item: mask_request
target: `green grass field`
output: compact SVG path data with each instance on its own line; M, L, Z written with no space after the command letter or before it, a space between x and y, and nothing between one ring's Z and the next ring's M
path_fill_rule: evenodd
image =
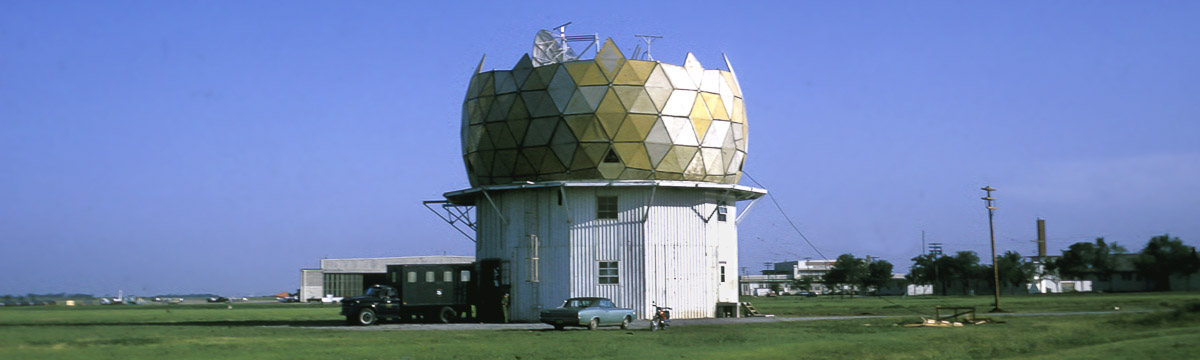
M426 358L507 359L568 358L769 358L856 359L1001 358L1092 359L1098 358L1185 359L1200 355L1200 304L1199 293L1171 293L1167 294L1094 294L1014 296L1002 297L1002 306L1017 313L1095 311L1122 307L1118 314L1094 315L997 317L1007 323L951 328L908 328L898 325L919 320L919 312L931 312L934 305L977 306L982 312L990 308L991 297L860 298L850 299L781 297L748 299L764 312L785 316L874 314L888 317L870 319L715 325L680 325L663 332L607 330L589 331L470 330L466 331L355 331L306 327L341 324L337 307L302 304L236 304L229 310L224 305L47 307L0 308L0 359L85 358L345 358L368 359Z

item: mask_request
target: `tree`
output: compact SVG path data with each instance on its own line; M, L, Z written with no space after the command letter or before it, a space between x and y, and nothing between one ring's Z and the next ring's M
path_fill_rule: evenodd
M1060 258L1047 264L1049 268L1063 278L1084 279L1090 276L1094 277L1098 280L1108 282L1111 292L1113 288L1112 276L1117 270L1119 255L1126 252L1125 248L1115 243L1109 244L1101 237L1096 239L1094 243L1081 242L1070 245Z
M875 260L867 264L866 274L861 282L864 289L871 289L873 293L877 293L879 289L888 286L892 279L892 275L893 265L889 262L885 260Z
M835 263L825 275L825 281L826 285L833 289L840 289L845 286L850 286L852 292L854 286L861 284L861 279L865 277L867 273L867 267L864 260L855 257L851 254L843 254L838 257Z
M812 291L813 285L817 280L816 276L810 275L804 275L800 277L793 280L793 286L797 289L803 291Z
M946 256L938 254L925 254L912 258L914 263L909 274L905 277L913 284L932 285L941 289L941 296L947 295L948 288L951 281L950 273L948 268L952 259Z
M1175 275L1186 275L1190 281L1190 275L1200 270L1200 257L1194 247L1184 245L1178 237L1172 238L1167 234L1152 238L1134 261L1135 268L1142 277L1150 280L1155 291L1170 291L1170 276Z
M998 269L1000 281L1002 286L1018 287L1027 283L1031 282L1036 272L1036 266L1032 263L1024 261L1018 252L1008 251L1001 256L997 258ZM982 266L983 273L981 275L990 287L994 285L995 277L991 266Z
M972 280L977 279L982 270L979 264L979 258L975 252L971 251L960 251L952 258L948 258L947 263L948 276L953 280L957 280L961 286L963 294L967 294Z

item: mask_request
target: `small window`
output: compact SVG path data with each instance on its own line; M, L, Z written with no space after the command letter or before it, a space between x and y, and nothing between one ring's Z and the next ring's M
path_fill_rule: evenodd
M599 284L619 284L618 262L612 261L614 262L599 262Z
M618 156L610 149L605 156L603 162L606 163L620 163L620 160Z
M725 222L727 219L727 207L724 205L719 205L717 209L717 215L718 221Z
M407 272L407 280L409 283L413 283L417 282L417 273L415 272Z
M726 267L725 265L721 265L720 268L720 282L726 282Z
M451 271L444 271L443 277L443 281L446 282L453 282L453 272Z
M470 280L470 271L468 270L464 270L460 271L460 281L465 282L471 281Z
M426 274L426 282L434 282L436 281L435 272L431 271L427 271Z
M617 219L618 217L617 196L597 196L597 219Z

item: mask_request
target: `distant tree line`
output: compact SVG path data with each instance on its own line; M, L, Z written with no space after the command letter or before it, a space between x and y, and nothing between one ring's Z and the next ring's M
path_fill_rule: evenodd
M84 294L52 293L44 294L36 294L30 293L23 295L12 295L8 294L0 296L0 300L16 300L27 299L31 300L40 299L94 299L94 295Z
M1188 279L1200 269L1200 257L1195 248L1184 244L1179 238L1162 235L1153 237L1139 253L1126 255L1127 249L1119 244L1106 242L1104 238L1098 238L1093 242L1081 242L1070 245L1058 258L1046 259L1040 273L1035 263L1013 251L1008 251L997 258L1001 286L1011 288L1022 286L1033 281L1036 276L1055 275L1062 279L1084 279L1093 278L1109 284L1111 291L1114 275L1121 269L1120 256L1130 256L1134 272L1148 281L1154 291L1167 291L1171 289L1170 277L1182 276ZM934 285L941 295L947 295L953 288L963 295L974 289L992 289L994 280L992 265L980 264L978 255L971 251L962 251L953 255L937 254L925 254L912 258L913 265L906 279L913 284Z
M851 254L843 254L838 257L835 263L825 275L823 279L825 286L840 294L855 294L861 291L873 294L882 288L886 288L892 284L892 273L893 265L888 261L879 259L869 260L858 258ZM811 277L802 277L796 280L796 285L803 290L810 289L815 279Z

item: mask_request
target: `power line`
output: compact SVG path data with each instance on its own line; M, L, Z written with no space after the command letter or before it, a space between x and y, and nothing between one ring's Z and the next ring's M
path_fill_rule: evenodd
M776 199L768 191L767 196L772 202L790 225L812 249L824 260L828 261L829 259L820 252L815 246L801 231L788 216ZM760 183L751 176L747 172L743 171L743 174L754 183L761 188L765 188L765 186Z

